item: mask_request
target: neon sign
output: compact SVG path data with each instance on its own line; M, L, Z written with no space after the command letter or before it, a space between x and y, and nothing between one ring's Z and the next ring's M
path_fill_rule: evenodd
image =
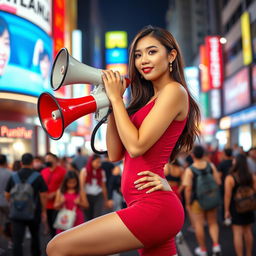
M13 128L9 128L9 127L5 125L1 125L3 126L0 126L0 137L15 138L32 139L33 131L32 129L28 129L22 126L21 127Z

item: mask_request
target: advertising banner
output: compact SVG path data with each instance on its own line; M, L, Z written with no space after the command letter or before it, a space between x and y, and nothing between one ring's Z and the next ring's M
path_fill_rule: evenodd
M234 112L248 106L250 103L250 97L249 76L249 69L246 67L241 70L230 78L225 81L224 86L223 94L224 100L224 113L227 114Z
M0 0L0 10L8 12L17 15L26 19L35 24L41 28L47 33L51 36L52 30L51 31L52 25L52 0Z
M15 15L0 11L0 91L14 92L34 96L38 96L43 92L49 90L50 92L50 84L49 80L52 57L52 39L42 30L39 27L28 21Z

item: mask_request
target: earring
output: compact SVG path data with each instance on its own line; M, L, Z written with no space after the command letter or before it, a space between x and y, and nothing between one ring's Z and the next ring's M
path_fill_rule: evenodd
M172 62L169 63L169 69L171 73L173 69L172 65Z

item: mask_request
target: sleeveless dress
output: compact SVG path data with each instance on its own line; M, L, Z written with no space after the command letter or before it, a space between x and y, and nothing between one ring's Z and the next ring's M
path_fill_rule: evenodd
M138 250L140 256L169 256L176 255L175 236L182 228L184 221L184 209L179 199L173 191L157 191L147 194L145 192L151 188L139 190L134 187L134 181L142 177L137 175L139 172L148 170L155 173L164 178L164 166L168 161L168 159L175 145L185 126L187 119L180 121L174 120L160 138L148 151L141 156L132 159L127 152L125 152L124 167L121 183L121 188L123 196L129 208L118 210L117 213L125 225L144 246L143 248ZM154 105L155 99L130 116L131 121L138 129L143 121Z
M79 195L75 193L65 193L64 195L65 201L63 207L64 207L69 210L75 209L73 208L76 207L76 217L74 225L74 227L79 225L83 223L84 223L84 215L82 209L78 206L74 202ZM56 234L58 234L62 232L63 230L58 229L57 231L56 229Z

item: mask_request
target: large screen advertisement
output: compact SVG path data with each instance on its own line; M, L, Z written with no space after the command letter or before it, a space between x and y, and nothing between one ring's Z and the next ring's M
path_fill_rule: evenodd
M225 81L224 86L224 112L225 114L229 114L236 111L248 106L250 103L250 92L249 75L249 71L248 67L245 67L237 73L230 78Z
M31 95L34 96L38 96L45 91L50 91L50 79L49 81L52 57L52 40L45 32L35 25L26 20L15 15L0 11L0 91L5 91Z

